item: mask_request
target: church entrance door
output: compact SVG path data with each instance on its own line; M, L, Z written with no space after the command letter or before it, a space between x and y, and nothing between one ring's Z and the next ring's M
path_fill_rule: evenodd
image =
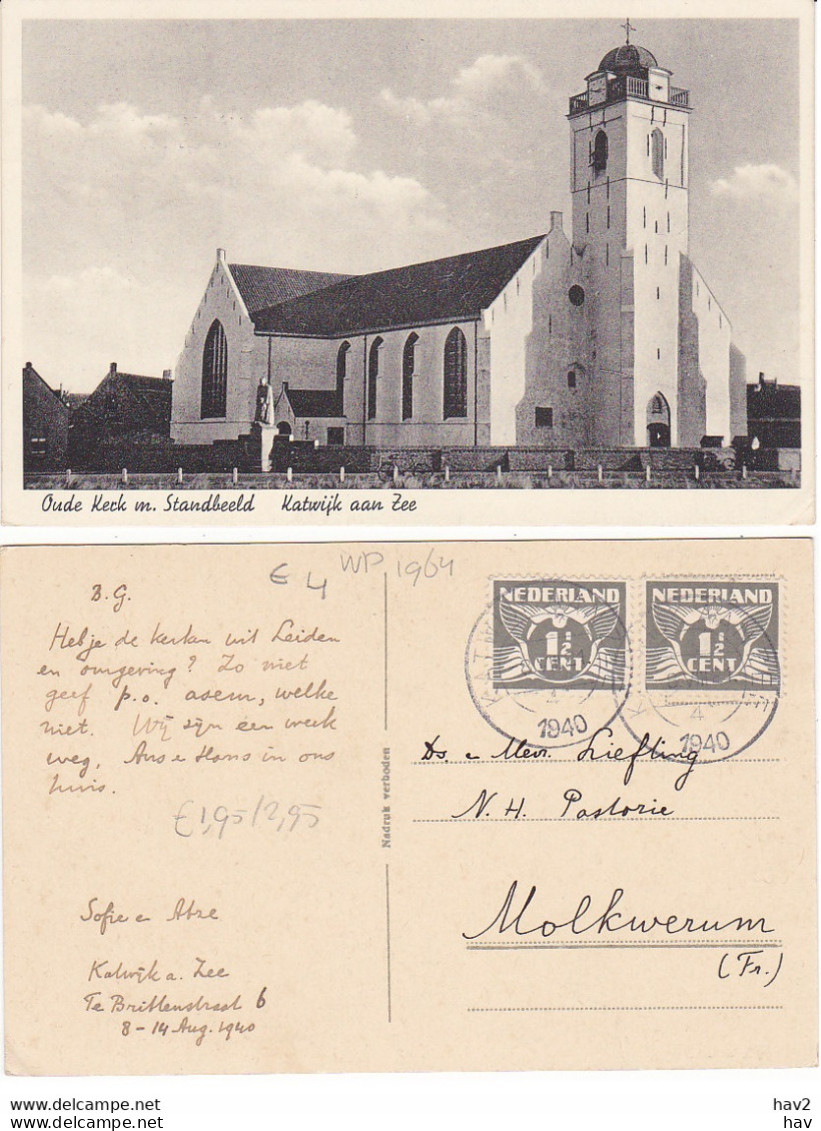
M647 407L647 434L648 446L652 448L669 448L671 444L670 415L669 405L662 393L656 393L649 401Z

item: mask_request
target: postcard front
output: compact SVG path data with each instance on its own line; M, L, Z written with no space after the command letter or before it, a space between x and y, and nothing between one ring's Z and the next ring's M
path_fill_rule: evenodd
M16 1074L76 1074L763 1066L812 1064L816 1054L811 550L808 540L683 542L489 543L9 548L1 558L7 1070Z
M191 4L165 6L162 19L136 18L123 0L108 5L106 20L80 3L38 4L36 19L16 0L4 7L4 518L19 524L341 523L691 523L805 522L813 508L812 276L812 9L802 0L771 4L727 1L677 19L658 2L634 22L601 3L503 19L492 5L443 5L408 8L358 5L353 19L277 18L277 5L247 3L229 19L193 18ZM339 7L313 2L305 14L339 16Z

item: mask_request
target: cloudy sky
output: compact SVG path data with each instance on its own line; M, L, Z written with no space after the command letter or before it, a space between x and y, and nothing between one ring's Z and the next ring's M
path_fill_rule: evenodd
M569 232L567 97L579 91L605 51L624 40L616 20L62 21L25 21L23 41L23 226L25 355L51 384L89 392L116 359L121 370L154 375L174 366L219 247L226 247L230 261L346 272L364 272L510 241L546 231L550 209L564 210ZM639 21L633 37L674 72L673 83L691 90L691 254L728 312L752 378L761 370L784 381L796 381L798 281L798 131L797 24L786 20L717 21Z

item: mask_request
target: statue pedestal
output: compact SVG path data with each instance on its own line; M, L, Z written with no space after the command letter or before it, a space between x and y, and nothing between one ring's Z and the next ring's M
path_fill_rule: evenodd
M251 440L258 468L262 473L268 473L271 469L271 453L277 429L271 425L255 422L251 429Z

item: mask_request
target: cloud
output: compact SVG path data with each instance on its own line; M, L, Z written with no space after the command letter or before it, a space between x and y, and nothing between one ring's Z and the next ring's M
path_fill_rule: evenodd
M764 164L756 165L748 164L736 167L729 178L720 178L710 184L712 195L731 201L744 202L748 201L793 204L798 201L798 185L794 176L776 164Z
M413 175L396 175L365 164L350 114L312 99L293 106L261 107L245 115L230 113L206 97L188 114L149 114L127 102L99 106L86 122L38 105L24 109L23 177L26 351L34 360L43 353L73 381L116 358L134 371L153 372L172 365L209 273L216 246L226 247L231 260L272 265L357 272L425 258L450 235L445 206Z
M400 97L387 87L379 94L383 105L418 125L426 125L434 121L449 121L457 125L471 122L475 115L506 117L521 103L546 94L546 87L541 73L533 64L519 56L485 54L479 57L470 65L459 70L452 80L449 93L426 101L415 97Z

